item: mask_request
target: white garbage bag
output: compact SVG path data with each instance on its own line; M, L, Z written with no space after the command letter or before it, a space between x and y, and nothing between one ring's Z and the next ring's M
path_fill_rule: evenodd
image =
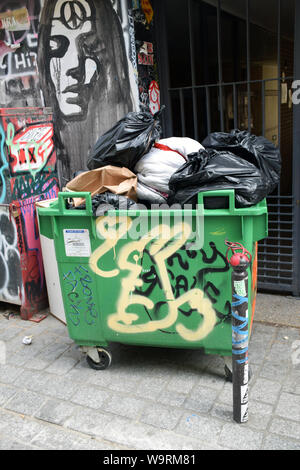
M136 165L134 170L138 178L138 185L137 192L138 198L155 202L162 202L166 202L169 192L169 181L171 177L187 160L187 156L192 153L197 152L203 148L200 143L190 138L180 137L171 137L173 138L162 139L155 143L149 152L142 157ZM162 194L159 201L156 196L157 191Z
M144 202L142 201L148 202L152 204L163 204L167 202L167 200L168 194L159 192L155 189L148 186L138 181L137 188L137 195L138 201Z

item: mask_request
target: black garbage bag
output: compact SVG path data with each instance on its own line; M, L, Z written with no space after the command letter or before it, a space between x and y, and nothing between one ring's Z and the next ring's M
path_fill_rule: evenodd
M161 132L161 128L159 118L164 107L163 105L159 112L152 116L151 112L130 112L111 129L98 139L88 159L87 166L90 170L96 169L108 165L126 167L132 171L139 160L144 154L148 152L155 142L160 138Z
M109 192L104 192L106 193L99 194L92 197L92 205L93 215L98 217L104 215L108 211L113 209L120 210L135 210L135 211L140 209L139 205L134 201L124 196L117 195ZM84 203L76 207L76 209L81 210L86 210L86 204Z
M236 207L248 207L256 204L274 191L280 179L281 165L280 151L273 144L263 137L257 137L245 131L234 130L230 133L212 133L201 143L207 149L188 156L188 162L173 174L169 182L170 192L168 203L172 204L176 203L185 204L197 203L197 193L205 191L223 189L235 189Z
M188 156L188 162L181 167L171 178L169 183L170 193L168 200L169 205L177 203L182 205L187 204L197 204L197 196L199 192L226 189L235 189L236 207L247 207L256 204L266 196L266 185L260 170L254 165L246 160L240 158L228 151L218 151L211 149L207 150L203 150Z
M237 129L227 133L217 132L209 135L201 144L206 148L224 151L228 151L241 158L255 165L261 172L261 176L264 180L265 188L264 195L261 195L261 199L272 193L280 181L281 169L281 157L279 148L274 146L271 142L262 136L256 136L251 134L247 131L241 131Z

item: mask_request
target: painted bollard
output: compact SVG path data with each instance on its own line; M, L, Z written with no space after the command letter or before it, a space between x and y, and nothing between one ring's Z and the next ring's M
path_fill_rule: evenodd
M248 385L249 375L248 352L248 340L249 336L248 329L248 274L247 270L251 262L251 254L239 243L225 242L228 247L227 254L227 259L232 268L232 369L233 391L233 417L236 422L240 423L244 423L248 421ZM230 250L232 254L231 258L228 257Z

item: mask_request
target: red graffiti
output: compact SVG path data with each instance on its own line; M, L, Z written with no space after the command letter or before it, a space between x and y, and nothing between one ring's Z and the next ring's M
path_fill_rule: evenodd
M138 64L141 65L153 66L154 64L153 44L149 42L144 42L142 47L140 49L138 55Z
M2 108L0 125L2 130L1 137L3 152L9 170L7 189L6 200L10 201L11 216L15 218L18 238L18 250L20 254L21 306L20 312L23 319L29 319L47 306L48 300L36 212L35 203L40 200L56 198L58 190L58 184L56 172L56 154L54 145L52 115L43 108Z
M156 113L160 110L160 92L158 83L154 80L150 83L149 92L149 99L150 105L149 103L151 113L154 115Z
M10 156L10 164L11 172L14 173L28 172L32 174L43 169L54 150L53 135L53 128L51 124L45 124L31 125L20 131L15 136L15 130L12 123L7 130L7 138L6 143L8 147Z

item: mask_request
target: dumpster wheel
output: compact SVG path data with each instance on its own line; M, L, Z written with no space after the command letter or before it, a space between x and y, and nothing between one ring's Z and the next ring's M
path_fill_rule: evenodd
M110 353L110 352L105 349L101 348L97 348L96 350L98 354L99 360L100 361L95 361L91 356L87 354L86 359L88 364L92 369L97 370L103 370L107 369L110 365L112 361L112 357Z
M232 368L225 364L224 369L225 374L225 378L226 382L230 382L232 383L233 381ZM253 375L251 367L249 365L249 381L250 381Z

